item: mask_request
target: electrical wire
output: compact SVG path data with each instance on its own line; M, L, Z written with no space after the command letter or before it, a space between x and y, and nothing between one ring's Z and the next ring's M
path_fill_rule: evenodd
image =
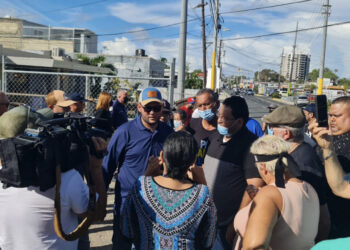
M297 31L295 30L291 30L293 31L288 31L272 33L265 34L253 36L249 36L243 37L233 38L223 39L223 41L234 41L239 40L252 39L265 37L281 35L294 33ZM312 27L300 29L298 29L298 32L302 32L307 31L319 29L326 27L330 27L337 26L341 25L350 24L350 21L343 21L345 22L341 22L325 25L316 27Z

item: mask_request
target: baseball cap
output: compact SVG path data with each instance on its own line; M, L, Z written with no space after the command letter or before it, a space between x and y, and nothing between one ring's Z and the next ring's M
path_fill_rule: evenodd
M54 90L53 92L54 98L55 98L57 102L56 105L62 107L68 107L73 104L77 102L70 100L68 100L65 96L65 95L64 91L58 90Z
M70 94L68 99L76 102L78 101L82 101L86 102L89 100L87 100L80 94L75 92L75 93Z
M292 105L284 105L286 106L281 106L277 108L272 112L268 114L263 117L263 121L267 124L276 125L284 125L297 128L300 128L304 126L306 121L304 114L302 111L302 109L296 106Z
M192 104L196 103L195 102L195 98L194 97L190 97L187 99L187 103Z
M151 87L147 88L145 88L140 94L139 99L139 103L143 106L147 105L149 103L153 102L157 102L161 104L163 104L162 97L160 92L158 89Z
M311 113L315 113L316 109L316 105L312 103L313 104L309 104L302 109L305 110Z
M163 111L167 111L170 112L171 106L170 104L167 100L163 99Z

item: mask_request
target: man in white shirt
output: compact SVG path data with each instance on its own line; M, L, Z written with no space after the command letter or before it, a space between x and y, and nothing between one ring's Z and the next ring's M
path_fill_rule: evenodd
M30 186L21 188L13 187L4 188L4 184L0 183L0 247L2 250L13 249L19 250L24 249L77 249L78 244L78 240L72 241L65 241L59 238L54 229L54 210L55 186L44 191L40 191L39 187ZM77 227L78 223L78 216L85 217L88 208L89 196L89 189L78 172L74 169L69 169L61 174L61 185L60 189L61 197L61 221L64 233L69 233ZM101 170L102 160L90 155L90 164L91 176L95 184L96 190L99 196L96 209L100 216L96 218L102 219L105 210L106 200L106 192ZM16 108L5 113L0 119L0 124L5 123L9 126L13 116L22 115L17 112L20 109ZM106 142L100 138L92 138L97 151L105 150L107 146ZM16 134L18 135L24 132L19 128ZM6 136L0 132L1 138L6 138ZM0 171L2 167L0 163Z

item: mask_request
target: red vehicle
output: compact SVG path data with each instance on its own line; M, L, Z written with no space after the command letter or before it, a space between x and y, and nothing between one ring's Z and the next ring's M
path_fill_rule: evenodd
M308 95L308 98L307 98L310 104L310 102L315 102L315 96L317 95L313 94Z

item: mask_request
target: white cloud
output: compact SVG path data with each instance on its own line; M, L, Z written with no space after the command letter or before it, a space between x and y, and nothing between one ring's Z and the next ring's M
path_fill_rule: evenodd
M105 41L101 43L102 47L102 52L103 54L116 55L134 55L137 47L135 43L131 41L127 38L125 37L121 37L123 38L116 38L112 41Z
M137 23L150 24L161 25L179 22L180 16L180 6L181 2L158 3L154 4L141 4L131 3L121 2L123 3L118 3L109 7L110 14L129 23Z

